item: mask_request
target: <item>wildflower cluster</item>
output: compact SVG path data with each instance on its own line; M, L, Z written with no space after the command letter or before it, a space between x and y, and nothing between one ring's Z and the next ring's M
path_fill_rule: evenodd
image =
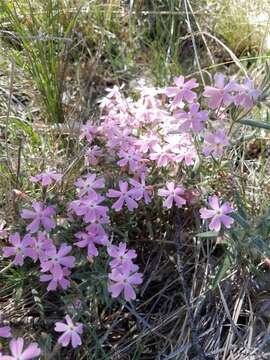
M202 161L221 161L228 147L231 125L226 115L229 107L238 107L244 115L249 112L255 104L260 93L249 78L242 85L234 80L226 81L224 75L216 74L214 86L206 86L200 99L197 92L199 85L195 79L186 80L183 76L176 78L173 85L164 89L140 87L140 98L136 101L124 96L120 88L116 86L107 90L108 95L100 101L101 119L99 126L90 121L82 126L79 139L86 144L85 163L87 170L76 180L74 189L75 197L67 204L65 216L71 229L76 228L69 243L59 243L56 230L58 209L55 204L50 204L45 201L37 201L32 203L31 209L22 209L21 216L25 223L25 233L15 232L9 236L9 245L3 248L3 257L12 259L14 266L22 266L27 258L39 266L41 283L47 283L47 291L65 290L70 286L73 272L77 270L76 253L82 250L88 260L94 261L101 251L108 257L108 290L112 297L116 298L123 295L126 301L136 300L136 287L143 282L142 273L134 262L137 256L136 251L128 248L126 242L113 243L111 239L111 228L112 214L121 212L127 216L141 207L162 202L164 210L186 207L194 203L193 195L196 191L196 206L206 199L199 186L192 188L188 180L195 164ZM203 221L210 219L209 230L220 231L221 227L230 228L234 221L230 215L234 210L228 201L222 203L217 193L209 197L208 207L200 208L200 216ZM70 344L74 349L81 344L81 336L83 332L83 324L77 323L67 314L64 322L56 322L54 331L63 333L57 342L64 347ZM10 340L10 350L13 356L1 355L1 359L30 359L39 356L40 350L35 342L23 351L23 338ZM63 175L53 170L33 176L30 181L44 189L63 181ZM11 328L0 327L0 336L9 338ZM106 166L111 169L111 175L105 170Z

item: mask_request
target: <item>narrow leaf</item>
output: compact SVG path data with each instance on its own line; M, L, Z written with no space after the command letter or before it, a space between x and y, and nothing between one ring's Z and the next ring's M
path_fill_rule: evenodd
M244 119L240 120L237 122L244 125L252 126L250 127L265 129L270 130L270 123L265 122L263 121L259 121Z

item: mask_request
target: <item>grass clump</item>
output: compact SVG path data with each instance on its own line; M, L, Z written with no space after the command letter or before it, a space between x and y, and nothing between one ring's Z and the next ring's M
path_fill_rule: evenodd
M65 73L67 62L68 51L73 43L73 32L80 9L70 12L70 4L59 1L54 1L50 0L45 2L11 2L1 1L2 20L7 25L4 34L8 39L10 34L17 51L10 47L9 54L17 63L21 67L28 73L38 90L43 107L47 120L52 123L62 123L64 119L63 103L62 99L63 97Z

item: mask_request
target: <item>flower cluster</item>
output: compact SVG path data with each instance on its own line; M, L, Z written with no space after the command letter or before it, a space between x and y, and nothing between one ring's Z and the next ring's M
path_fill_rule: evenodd
M93 261L102 253L109 257L108 282L108 290L113 298L123 295L126 302L136 299L135 287L143 282L143 278L138 266L133 262L137 257L136 251L128 248L125 242L112 243L109 238L112 231L111 223L115 218L112 214L122 212L123 216L153 203L160 204L160 198L163 198L163 211L179 208L185 208L195 203L197 207L205 199L199 185L189 182L199 164L203 161L222 161L230 144L229 140L231 127L226 115L229 106L238 107L247 114L259 99L260 91L255 89L252 81L247 79L241 84L232 79L227 82L224 75L216 73L213 86L206 86L200 97L197 91L199 85L195 79L186 79L182 76L175 78L173 86L162 89L140 87L140 96L136 101L124 96L121 88L114 86L100 102L101 118L98 126L91 121L83 125L79 137L80 141L85 143L85 164L87 168L76 180L74 190L75 195L68 204L64 216L68 220L67 225L72 235L70 239L61 242L58 235L57 216L61 210L55 205L49 204L47 200L32 202L32 209L23 209L20 217L26 221L25 232L15 232L9 236L9 245L3 248L3 257L10 258L15 266L22 266L28 258L39 267L41 283L47 283L47 291L66 290L71 282L72 270L77 264L76 253L86 253L84 258ZM232 205L226 201L222 203L218 195L212 195L208 200L209 207L200 208L201 219L206 223L210 218L209 229L219 232L223 225L226 230L233 225L233 218L229 215L234 211ZM56 322L54 331L63 333L57 342L64 347L70 344L74 348L80 345L84 324L74 322L69 315L65 315L65 322ZM23 351L24 340L20 338L11 340L10 345L11 356L2 354L0 359L30 359L39 356L40 350L36 343L31 344ZM51 184L63 181L63 175L53 171L47 171L32 177L31 181L46 190ZM9 327L0 327L0 336L5 337L11 336Z
M118 247L114 245L109 246L107 250L112 259L109 264L111 268L111 273L109 273L110 284L109 285L109 291L112 295L112 297L118 297L123 290L124 296L127 301L134 300L136 296L133 286L138 285L142 283L142 273L137 272L138 266L132 262L137 257L136 250L128 250L125 243L120 243Z

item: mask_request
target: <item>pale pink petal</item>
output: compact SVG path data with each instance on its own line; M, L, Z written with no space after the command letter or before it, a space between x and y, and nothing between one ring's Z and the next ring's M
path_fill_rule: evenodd
M70 341L71 335L69 332L67 332L65 333L59 337L58 341L56 341L64 347L67 347Z
M200 215L202 219L207 219L212 217L216 215L216 211L214 210L210 210L206 208L202 208L201 210L200 208Z
M71 339L72 347L75 348L78 346L80 346L82 344L80 336L74 331L73 331L71 335Z
M67 324L59 322L57 322L56 321L54 330L57 332L63 332L68 331L69 328Z
M221 221L219 216L214 216L209 225L209 229L212 230L216 231L217 233L220 230L221 226Z
M5 327L0 327L0 337L2 337L6 338L11 337L11 328L8 326L3 326Z
M132 299L133 301L136 297L136 296L135 292L133 288L130 284L126 284L124 288L124 296L126 301L128 301Z
M219 210L220 209L219 200L217 196L215 195L208 198L210 199L208 200L209 204L212 208L212 209L217 210Z
M24 360L30 360L34 358L39 356L41 352L40 348L39 348L37 343L31 343L25 350L22 354L21 358L19 359Z
M11 352L14 357L20 357L23 349L24 342L23 338L18 337L20 338L16 339L13 339L11 340L9 345Z

